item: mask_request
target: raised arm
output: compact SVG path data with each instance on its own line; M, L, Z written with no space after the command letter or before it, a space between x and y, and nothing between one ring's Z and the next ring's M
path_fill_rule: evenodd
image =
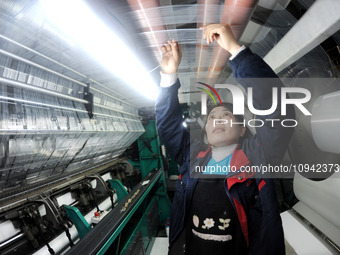
M162 69L161 76L162 76L161 83L161 92L156 102L156 121L159 135L161 140L165 145L170 154L173 155L178 164L182 164L189 153L190 139L189 133L184 128L182 114L178 99L178 90L180 87L180 83L177 77L177 72L181 59L182 54L180 45L175 41L168 41L162 48L162 60L161 65Z
M261 119L265 124L261 127L257 128L257 134L243 144L244 150L253 165L268 164L277 164L281 162L282 158L292 136L293 128L289 127L283 127L280 122L284 119L295 119L295 113L292 105L287 105L287 116L281 116L281 90L283 84L271 68L265 63L263 59L246 48L240 52L241 47L235 39L229 26L221 24L213 24L202 27L204 34L204 38L210 43L216 40L219 45L233 55L238 53L236 57L232 60L229 63L233 71L234 76L244 88L253 87L253 104L255 109L260 110L266 110L271 108L272 102L272 88L278 88L278 102L276 110L272 114L263 116L256 116L257 119ZM274 119L277 121L265 121L270 119Z
M245 147L245 151L248 151L255 147L255 154L250 154L251 160L254 165L267 164L280 164L287 148L294 130L294 127L285 127L281 124L284 119L295 119L295 113L293 105L287 105L287 113L285 116L281 115L281 88L284 86L281 81L269 66L258 56L254 54L248 49L246 49L239 54L239 56L232 61L230 61L230 65L233 70L234 76L245 88L249 87L253 87L253 104L255 109L262 110L270 109L272 105L272 88L278 88L278 96L277 107L273 114L261 116L259 115L255 118L262 120L264 124L263 126L256 129L257 133L252 139L246 141L243 145Z

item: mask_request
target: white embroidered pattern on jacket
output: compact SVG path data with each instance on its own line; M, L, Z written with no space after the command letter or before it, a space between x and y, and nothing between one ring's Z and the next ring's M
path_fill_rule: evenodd
M215 222L214 221L212 218L206 218L203 223L205 224L201 227L204 229L208 229L213 227Z
M193 215L193 224L194 224L197 229L199 225L199 219L197 215Z
M219 241L223 242L227 241L232 240L232 236L230 235L220 235L208 234L200 233L196 231L193 228L192 230L193 234L201 238L201 239L208 240Z
M220 225L217 227L221 230L225 230L228 226L229 228L229 223L231 219L225 219L219 218L219 220L222 224L222 226Z

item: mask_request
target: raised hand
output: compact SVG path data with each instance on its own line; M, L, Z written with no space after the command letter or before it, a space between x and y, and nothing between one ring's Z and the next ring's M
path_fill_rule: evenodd
M170 40L167 42L161 47L163 55L162 56L161 66L163 74L164 73L168 73L168 74L177 72L182 56L181 46L179 45L177 41L174 40L170 41Z
M208 44L212 43L216 40L219 45L224 49L231 53L232 55L237 52L237 50L241 47L237 42L235 38L229 25L223 24L210 24L199 28L204 31L203 32L203 38L206 39L206 40Z

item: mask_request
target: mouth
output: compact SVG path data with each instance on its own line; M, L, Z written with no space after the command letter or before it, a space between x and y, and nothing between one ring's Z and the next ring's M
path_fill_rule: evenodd
M225 129L221 127L217 127L219 128L215 128L213 131L213 133L217 132L221 132L225 131Z

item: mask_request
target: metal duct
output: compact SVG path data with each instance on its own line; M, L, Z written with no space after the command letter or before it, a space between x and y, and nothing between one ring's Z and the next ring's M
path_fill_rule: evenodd
M317 0L308 10L294 26L266 56L264 59L273 69L277 73L281 71L300 58L333 34L340 29L340 2L337 0Z
M340 154L340 136L338 135L340 123L340 114L339 110L340 106L340 91L335 92L320 96L315 102L313 107L311 123L312 134L315 142L319 149L328 152Z

